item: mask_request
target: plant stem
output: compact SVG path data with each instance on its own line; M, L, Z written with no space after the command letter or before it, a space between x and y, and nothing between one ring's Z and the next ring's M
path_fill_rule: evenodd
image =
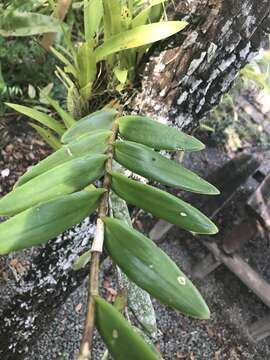
M78 360L87 360L91 359L91 353L93 333L95 327L94 323L95 317L95 301L94 297L98 295L99 285L99 273L100 257L102 253L104 237L104 224L102 220L107 214L109 206L109 194L111 183L110 173L112 169L113 151L113 143L117 136L118 130L118 123L116 120L112 130L112 134L109 141L107 153L108 157L105 167L105 174L103 183L103 187L107 190L102 196L99 208L98 215L96 233L91 250L92 254L91 259L89 281L88 302L88 306L84 329L79 353Z

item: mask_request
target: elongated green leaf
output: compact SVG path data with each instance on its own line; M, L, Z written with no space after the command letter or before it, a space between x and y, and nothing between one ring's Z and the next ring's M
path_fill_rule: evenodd
M133 282L121 271L122 282L123 286L128 292L128 307L131 311L140 325L144 332L148 336L152 339L156 338L158 332L156 320L155 311L149 294L144 290L139 287ZM132 228L132 223L129 212L128 207L125 201L119 197L113 192L110 192L110 198L112 211L114 217L122 221L127 225Z
M67 129L76 124L76 120L66 111L60 106L58 101L55 100L48 96L46 96L46 99L52 107L56 110L58 114L62 119Z
M58 150L60 147L61 149L61 143L50 131L39 126L33 123L29 123L31 127L33 127L44 140L53 150Z
M107 0L103 0L103 6L104 16L103 20L104 24L104 35L105 41L111 38L112 36L117 34L121 32L122 28L121 27L121 13L122 7L121 0L113 0L115 1Z
M114 109L105 109L93 113L81 119L73 126L67 131L65 133L62 138L62 143L68 143L77 139L81 136L86 134L89 132L100 129L111 129L115 120L116 112Z
M126 141L117 141L114 146L115 150L115 160L130 170L149 179L157 181L163 184L193 192L211 195L219 194L219 191L212 185L198 176L198 175L188 170L179 164L160 155L160 154L145 146L137 143Z
M92 154L102 154L106 151L108 144L108 139L112 132L105 130L103 131L94 131L86 135L81 137L77 140L61 147L60 149L41 161L36 165L29 169L24 175L20 177L15 186L16 187L20 186L32 179L54 168L59 165L67 162L76 158Z
M139 13L132 21L132 27L134 28L138 26L146 24L150 19L150 23L151 21L151 13L152 13L158 9L162 8L162 3L163 3L167 0L154 0L149 2L151 3ZM155 20L158 21L158 19Z
M73 264L72 267L72 268L74 271L78 271L85 267L90 261L91 259L91 250L89 250L85 252L77 258L76 259Z
M1 92L5 89L6 85L2 72L2 66L0 61L0 92Z
M4 197L0 199L0 214L10 216L36 205L82 189L97 179L102 175L104 168L104 163L106 159L105 155L90 155L75 159L54 168L18 187Z
M92 88L93 82L95 81L97 69L96 68L96 61L95 56L93 52L93 41L89 41L81 44L78 49L77 55L78 77L79 84L80 88L80 92L83 98L86 100L90 99Z
M105 226L105 245L111 257L132 281L162 302L178 310L184 314L197 318L204 319L209 318L209 310L200 294L191 282L168 256L149 239L137 231L129 227L122 221L110 218L104 218Z
M119 117L119 130L122 137L128 140L136 142L141 143L148 146L158 150L175 150L196 151L204 149L204 144L195 138L180 131L174 128L169 127L165 125L146 117L138 116L129 116Z
M169 222L189 231L201 234L214 234L218 232L218 230L214 223L198 210L182 200L157 188L134 181L116 172L111 172L112 180L112 190L116 192L116 194L128 202L149 212L158 217L166 220Z
M58 134L61 135L65 132L65 127L59 122L52 118L50 116L35 109L30 108L25 106L19 105L18 104L6 103L6 105L15 110L35 120L54 131Z
M77 75L77 71L74 65L70 62L68 58L63 55L62 53L55 49L56 48L51 47L50 49L55 56L57 58L64 64L66 65L66 72L73 74L74 77L76 78L78 74Z
M127 49L134 48L145 45L153 43L160 40L168 37L182 30L187 26L187 22L183 21L167 21L169 22L156 23L145 25L139 26L133 29L118 34L111 37L101 45L95 50L97 62L105 58L109 55Z
M117 360L137 360L141 359L148 360L159 360L159 357L154 352L135 331L132 327L117 310L103 299L99 297L95 297L96 305L96 314L95 318L96 326L108 349L113 358Z
M49 32L57 32L61 30L61 23L55 18L37 13L27 12L20 12L12 10L14 11L7 12L2 15L0 19L0 35L5 37L10 36L30 36L44 33Z
M93 39L96 33L98 32L101 20L102 20L103 12L102 0L84 0L84 20L85 36L85 40L87 41Z
M80 222L94 211L97 207L100 196L104 193L105 189L95 189L97 190L87 191L85 190L44 203L31 208L23 212L0 224L0 254L4 254L44 243L60 234L74 225Z

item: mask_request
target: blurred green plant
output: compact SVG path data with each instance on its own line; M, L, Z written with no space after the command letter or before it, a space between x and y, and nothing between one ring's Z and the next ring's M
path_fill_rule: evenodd
M49 31L58 31L62 29L60 23L55 19L50 16L51 6L45 1L4 1L0 6L0 67L1 71L0 90L0 114L5 112L4 101L22 100L31 101L35 98L29 95L29 86L37 92L38 87L44 88L50 82L55 83L54 92L56 96L59 93L63 92L61 83L55 79L53 72L56 62L53 56L48 57L47 61L43 63L37 61L45 54L39 45L37 35Z
M247 91L253 93L262 92L266 94L270 94L270 50L262 50L256 58L242 69L240 75L231 91L223 96L221 103L213 110L209 117L200 124L200 130L208 131L209 138L217 144L223 143L230 151L236 151L247 147L254 146L264 149L269 149L270 138L267 132L263 131L263 124L254 123L248 114L241 108L237 102L239 95L243 94Z
M145 8L144 1L128 1L116 0L112 2L108 0L87 0L83 1L84 26L83 41L72 41L72 31L66 31L63 27L64 37L64 46L57 44L51 50L56 57L65 67L56 66L56 74L66 89L66 103L68 112L75 119L80 119L96 106L97 98L99 107L105 106L109 99L116 97L118 92L128 85L134 77L135 71L140 59L148 50L152 43L165 38L185 28L187 23L183 21L163 21L152 23L150 22L160 20L163 13L163 1L157 0L151 0ZM42 131L39 126L35 128L45 140L52 139L49 145L55 147L58 134L54 134L52 127L47 125L54 120L43 122L42 109L37 117L37 110L31 109L27 111L25 107L9 104L13 108L30 117L35 112L34 119L46 127ZM57 110L52 104L53 98L49 104L58 114L60 107L59 103ZM50 117L45 108L46 120ZM60 108L62 112L66 110Z
M268 93L270 93L270 50L262 50L258 57L257 57L249 64L244 67L241 71L241 76L244 81L250 81L254 82L257 86L259 88L267 92Z

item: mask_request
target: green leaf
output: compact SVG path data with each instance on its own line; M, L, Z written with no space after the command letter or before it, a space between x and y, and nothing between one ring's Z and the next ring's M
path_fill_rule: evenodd
M114 53L127 49L134 48L155 42L168 37L182 30L187 26L187 22L183 21L168 21L166 22L156 23L145 25L139 26L135 28L118 34L111 37L101 45L95 51L97 62L102 60L108 56Z
M215 129L214 128L209 126L210 125L204 124L200 124L200 129L205 130L210 132L215 133Z
M111 39L112 36L122 32L120 31L122 30L121 25L121 13L122 7L121 0L113 0L115 1L107 0L103 0L103 7L104 15L103 19L104 27L104 35L105 41Z
M132 116L119 117L119 130L122 137L128 140L144 144L158 150L175 150L196 151L204 149L205 145L195 138L180 131L174 128L169 127L156 121L146 117L130 115Z
M81 119L73 126L67 131L65 133L62 138L62 143L68 143L77 139L81 136L86 134L89 132L100 129L111 129L115 120L116 112L114 109L104 109L93 113Z
M128 202L149 212L158 217L166 220L171 223L176 225L186 230L200 234L214 234L218 232L218 230L214 223L198 210L182 200L172 195L161 190L148 185L143 184L127 178L124 176L116 172L111 172L112 180L112 190L119 196Z
M104 193L105 189L98 189L91 191L82 191L53 200L33 207L23 212L0 224L0 254L4 254L42 244L53 238L80 222L94 211L97 207L100 196Z
M103 9L102 0L84 0L84 20L85 36L85 40L87 41L93 39L95 35L99 30L99 28L103 15Z
M37 121L43 125L55 131L57 134L62 135L65 131L65 127L59 122L52 118L50 116L35 109L30 108L25 106L19 105L18 104L6 103L6 105L15 110Z
M149 179L154 180L166 185L171 186L193 192L211 195L219 194L219 191L212 185L198 176L198 175L188 170L179 164L162 156L158 153L147 147L133 142L125 141L116 141L114 145L115 153L115 160L130 170Z
M121 271L121 275L123 287L128 290L128 308L132 313L140 325L144 332L148 336L152 339L156 338L158 332L154 308L149 294L145 291L139 287L133 282ZM110 195L111 206L113 214L113 217L125 222L125 224L132 228L132 223L129 212L128 207L125 201L119 197L111 190Z
M106 130L102 131L97 130L87 134L72 142L67 145L62 146L61 148L34 166L29 169L24 175L20 177L15 186L17 187L42 174L49 170L53 169L57 166L65 163L76 158L92 154L102 154L106 151L108 144L108 140L112 132Z
M0 63L0 92L4 90L6 86L6 84L2 73L2 69L1 62Z
M91 258L91 250L89 250L85 252L77 258L76 259L73 264L72 267L72 268L74 271L78 271L83 268L90 262Z
M55 100L48 96L46 96L46 98L48 102L55 110L62 119L67 129L71 127L75 124L76 124L76 120L66 111L59 105L59 102Z
M59 20L50 16L44 15L38 13L26 12L10 11L5 13L1 16L0 21L0 35L5 37L12 36L30 36L50 32L56 32L61 31L61 24Z
M135 331L132 327L117 310L103 299L99 297L95 297L96 304L95 315L95 320L96 326L110 353L114 359L121 360L137 360L141 359L148 360L159 360L159 357L154 352Z
M81 95L84 100L89 100L91 96L92 86L96 78L96 72L97 72L95 56L93 52L93 45L91 41L89 41L81 44L78 49L77 54L77 62L78 70L77 74L80 90Z
M150 3L150 5L143 9L132 21L132 27L134 28L138 26L146 24L150 19L150 23L151 21L151 15L153 11L158 9L162 7L162 4L167 0L152 0Z
M35 129L38 133L44 140L53 150L58 150L60 147L61 149L61 143L50 131L43 128L35 124L30 122L29 125Z
M103 220L105 224L105 245L110 255L115 262L126 274L129 278L151 295L158 299L163 303L168 305L178 310L182 313L200 319L208 319L210 314L208 308L200 294L191 282L168 256L149 239L136 230L130 228L122 221L106 217Z
M104 163L107 157L104 155L90 155L75 159L54 168L38 176L21 186L16 188L11 192L0 199L0 214L3 215L10 216L25 210L26 209L39 204L82 189L97 179L102 175L104 168Z
M78 74L76 69L73 64L69 61L67 57L65 57L62 53L55 49L56 48L51 47L50 49L57 59L58 58L65 66L66 64L65 72L70 73L76 78L77 78Z
M122 69L118 67L114 69L114 73L117 79L121 84L125 84L127 80L128 72L128 70L126 69Z

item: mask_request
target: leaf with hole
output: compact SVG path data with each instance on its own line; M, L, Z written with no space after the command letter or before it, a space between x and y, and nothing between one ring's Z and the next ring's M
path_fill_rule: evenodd
M131 116L124 116L119 118L119 129L121 136L125 139L143 144L158 150L175 150L196 151L204 149L205 145L194 137L186 134L176 129L165 125L146 117L129 115Z
M114 53L128 49L134 48L153 43L160 40L168 37L182 30L187 26L187 22L183 21L165 21L167 22L156 23L139 26L130 30L125 31L110 37L101 45L95 50L95 53L97 61L100 61L104 59L108 56Z
M16 187L20 186L32 179L56 167L57 166L72 160L79 157L92 154L101 154L105 153L108 145L108 141L112 131L106 130L98 131L91 132L68 144L63 146L58 150L28 170L24 175L20 177L15 186Z
M198 175L188 170L179 164L160 155L160 154L145 146L134 142L124 141L116 141L114 145L115 153L115 160L128 169L136 173L149 179L154 180L166 185L171 186L193 192L211 195L219 194L219 191L212 185L198 176Z
M56 167L34 178L23 185L14 189L14 190L0 199L0 214L3 215L10 216L20 212L26 209L41 203L82 189L103 175L104 167L104 163L107 158L105 155L88 155L67 162Z
M116 172L111 172L112 180L112 190L119 196L129 203L145 210L160 218L161 218L186 230L200 234L214 234L218 232L218 230L214 223L198 210L182 200L166 192L148 185L146 185L130 179Z
M73 126L68 130L65 133L62 137L62 143L68 143L75 140L91 131L102 129L112 129L113 125L116 115L116 111L113 109L105 109L93 113L81 119Z
M37 205L28 209L6 221L0 224L0 254L4 254L42 244L55 237L75 225L79 223L93 212L97 207L100 196L104 193L105 189L97 189L89 191L85 190L58 198L42 204Z
M129 227L122 221L106 217L103 220L105 224L105 245L107 250L114 261L131 280L163 303L168 305L178 310L182 313L196 318L203 319L209 318L209 310L201 295L191 282L168 256L149 239L137 231Z
M115 308L100 297L95 297L95 323L99 333L104 341L110 353L114 359L121 360L137 360L141 359L148 360L159 360L158 356L145 342L125 319Z

